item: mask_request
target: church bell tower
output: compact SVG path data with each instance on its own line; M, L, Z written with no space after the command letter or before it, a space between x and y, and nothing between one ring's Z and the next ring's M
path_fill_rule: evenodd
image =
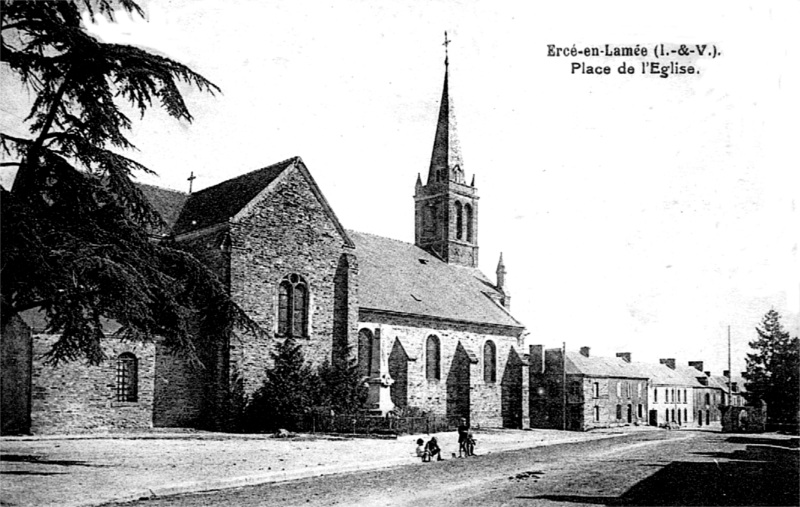
M446 54L444 83L428 176L425 185L418 174L415 191L415 244L439 257L446 262L469 267L478 267L478 246L477 237L478 198L474 182L474 174L470 184L466 183L461 152L456 133L455 113L449 91L449 60ZM450 42L445 31L445 49Z

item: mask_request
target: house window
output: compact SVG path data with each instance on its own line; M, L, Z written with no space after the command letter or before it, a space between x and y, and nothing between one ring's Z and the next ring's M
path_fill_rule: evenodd
M600 408L599 406L595 406L594 409L594 420L595 422L599 422L600 420Z
M484 381L487 383L492 383L496 382L496 349L494 343L491 341L487 341L484 346Z
M708 405L710 404L710 395L711 394L707 393L705 395L705 404Z
M429 380L440 380L441 377L440 372L440 346L438 337L434 335L430 335L427 339L426 346L426 378Z
M595 398L599 398L600 396L600 391L599 382L594 382L593 385L593 397Z
M641 382L637 382L637 395L640 399L642 395L642 384Z
M295 274L291 274L284 277L279 286L278 293L278 336L307 337L308 311L308 290L306 282L300 275Z
M616 394L619 399L621 396L621 382L617 382L616 385ZM620 416L619 418L621 418Z
M686 408L684 408L684 421L688 423L688 413Z
M643 416L643 406L642 404L638 404L637 409L637 416L640 420Z
M617 404L616 407L616 418L619 419L617 420L622 419L622 406L621 404Z
M658 401L658 389L656 388L655 387L653 391L654 393L654 403L657 403Z
M671 398L673 403L675 403L675 391L673 388L671 391Z
M687 403L687 391L685 388L683 391L683 395L684 403Z
M473 240L473 209L471 205L467 204L464 207L466 222L466 241L472 244Z
M462 204L456 200L455 204L456 224L456 239L462 239L463 235L462 231L463 227L463 221Z
M127 352L119 355L117 359L116 378L116 400L122 402L136 402L138 398L138 362L136 356L131 353Z
M625 388L626 386L626 396L629 400L631 397L631 386L630 382L627 382Z

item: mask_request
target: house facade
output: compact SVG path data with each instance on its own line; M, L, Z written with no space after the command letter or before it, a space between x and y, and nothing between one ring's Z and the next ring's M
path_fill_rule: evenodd
M530 349L530 403L531 427L584 431L596 428L646 424L648 411L647 377L622 358L591 357L589 347L582 347L579 352L566 351L566 356L561 349L545 349L540 345L532 345Z
M659 364L637 363L631 363L641 373L648 378L648 408L647 424L661 427L676 425L683 426L692 424L694 417L694 388L701 385L694 380L678 374L667 359ZM630 358L630 354L625 353L624 357Z
M703 361L690 361L687 366L682 366L676 365L675 370L677 373L683 376L689 381L692 379L696 380L698 384L693 388L694 404L695 410L693 424L698 427L721 424L721 414L720 405L722 405L725 387L721 385L712 379L710 372L703 372Z

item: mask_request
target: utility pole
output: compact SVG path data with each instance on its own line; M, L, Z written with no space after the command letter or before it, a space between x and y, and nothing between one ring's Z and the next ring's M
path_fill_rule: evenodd
M566 431L567 427L567 398L566 375L566 349L565 342L562 342L562 430Z
M730 329L730 325L728 325L728 374L727 382L728 386L728 405L732 405L731 390L731 377L732 373L731 366L731 342Z

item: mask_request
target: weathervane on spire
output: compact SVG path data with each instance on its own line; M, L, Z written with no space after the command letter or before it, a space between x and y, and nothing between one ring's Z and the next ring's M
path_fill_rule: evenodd
M448 47L451 42L452 42L449 38L448 40L447 31L444 32L445 38L443 45L445 47L445 51L446 55L445 64L448 65Z

